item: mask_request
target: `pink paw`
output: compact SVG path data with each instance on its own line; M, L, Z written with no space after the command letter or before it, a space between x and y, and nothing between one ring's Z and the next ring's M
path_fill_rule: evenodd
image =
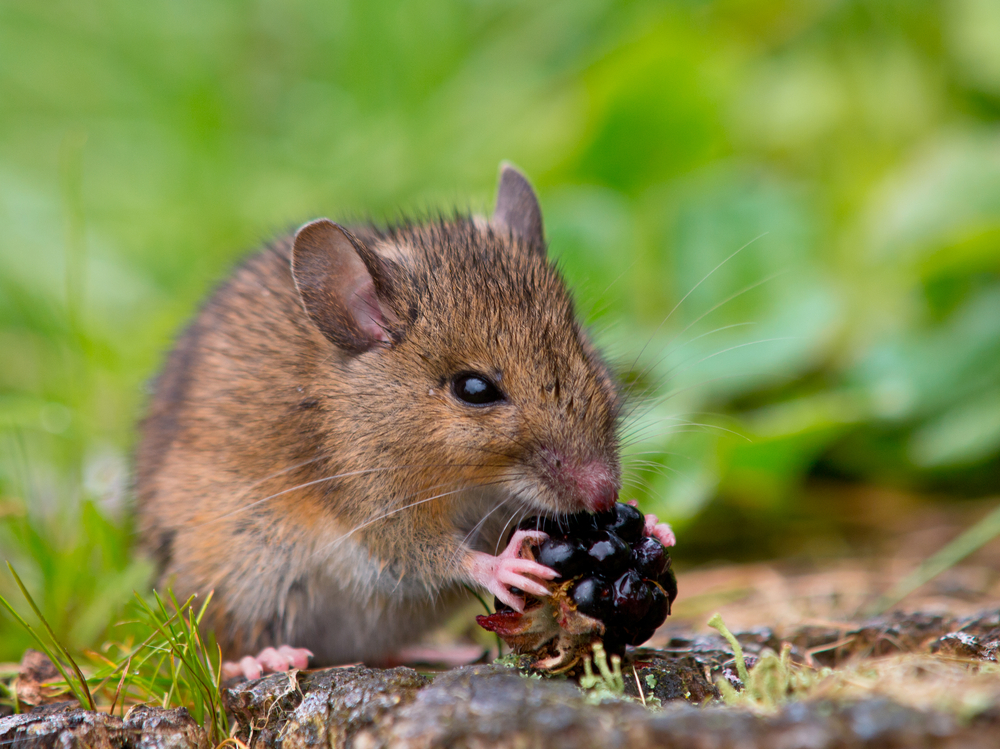
M645 515L645 534L657 538L665 547L670 548L676 544L676 537L669 524L658 521L658 518L652 514Z
M508 588L515 587L532 595L543 597L549 594L548 589L542 584L528 577L530 575L545 580L550 580L559 576L555 571L536 562L519 557L525 540L540 543L549 538L544 532L519 530L512 537L507 547L500 555L495 557L481 552L471 552L467 558L466 567L470 579L496 596L499 600L519 612L523 612L524 601L513 594Z
M655 514L646 514L644 531L647 536L652 536L656 538L667 548L673 547L676 543L676 537L669 524L660 522ZM638 502L635 500L629 500L628 504L638 509Z
M302 670L308 667L308 662L313 653L307 649L301 648L293 648L287 645L283 645L276 649L272 647L265 648L256 656L246 656L237 662L226 661L222 665L222 675L225 680L242 676L249 680L254 680L267 673L283 672L292 669Z

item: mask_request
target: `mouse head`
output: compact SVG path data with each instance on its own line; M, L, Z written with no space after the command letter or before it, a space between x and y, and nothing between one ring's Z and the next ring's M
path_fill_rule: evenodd
M346 443L366 468L406 466L381 486L405 494L485 487L529 513L568 513L609 510L619 495L620 473L616 427L618 404L616 386L577 320L570 294L547 256L540 207L531 186L519 172L506 164L502 169L495 211L490 221L463 218L351 232L326 219L302 227L295 238L292 273L304 307L314 325L342 355L331 357L321 394L338 401L325 428L340 450Z

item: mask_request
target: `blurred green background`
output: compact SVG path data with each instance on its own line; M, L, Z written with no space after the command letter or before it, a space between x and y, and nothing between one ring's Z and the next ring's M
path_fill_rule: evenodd
M649 0L254 2L5 0L0 6L0 549L17 567L58 631L77 647L98 642L122 601L147 582L149 569L129 556L128 460L148 384L178 328L240 257L268 239L315 216L387 218L437 208L489 209L500 160L520 164L538 187L551 245L597 334L628 381L636 404L627 428L631 494L675 523L681 535L678 559L745 558L817 548L852 550L818 538L830 500L860 486L879 486L953 502L994 492L1000 457L1000 6L995 0ZM27 642L0 624L0 658L16 658ZM4 571L0 593L13 593Z

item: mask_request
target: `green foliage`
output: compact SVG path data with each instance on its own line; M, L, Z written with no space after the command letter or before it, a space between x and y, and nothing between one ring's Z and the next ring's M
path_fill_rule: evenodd
M489 208L497 162L507 157L522 166L538 186L552 250L635 399L626 428L629 494L684 529L715 506L780 521L805 501L803 487L815 474L965 495L994 487L1000 447L1000 109L1000 21L994 0L817 2L804 0L479 1L194 3L189 0L79 3L12 0L0 5L0 415L0 555L13 561L57 636L72 649L105 641L107 626L150 570L129 560L132 535L123 507L134 428L150 376L200 298L244 252L315 215L394 217L396 209ZM0 630L0 657L15 660L31 638L5 623Z
M749 684L749 676L741 646L736 638L725 625L720 614L717 613L708 620L707 624L718 631L727 641L732 649L734 654L734 658L740 680L745 684Z
M93 479L84 479L76 489L70 485L74 479L44 474L54 468L16 455L2 467L17 466L19 477L4 486L9 492L0 509L0 552L24 579L26 588L31 590L41 615L50 625L57 639L75 653L123 635L111 627L121 616L135 590L145 590L151 575L150 563L136 558L131 548L131 526L107 499L87 495ZM26 648L36 646L28 632L4 616L0 620L0 659L17 662ZM0 594L15 606L24 598L12 579L0 574ZM24 444L23 433L17 433L17 444Z

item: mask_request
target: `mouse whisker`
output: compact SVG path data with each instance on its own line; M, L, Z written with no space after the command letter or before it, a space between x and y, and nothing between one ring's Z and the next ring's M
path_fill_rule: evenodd
M702 363L717 356L727 353L734 350L764 343L779 341L794 340L795 336L784 336L761 339L741 343L730 346L705 356L691 363L682 369L677 370L675 374L681 374Z
M248 504L209 519L205 522L216 522L248 510L265 502L298 490L323 483L340 479L382 472L410 469L435 468L452 468L456 467L473 468L480 468L487 467L483 464L407 464L395 466L386 466L341 473L301 483L272 494ZM261 478L236 497L243 496L253 488L269 480Z
M704 434L706 430L699 428L679 428L663 432L663 434L646 436L641 439L632 441L627 444L642 444L651 439L655 436L662 437L691 433L698 434Z
M678 475L682 475L678 469L658 463L654 461L647 461L637 470L653 472L660 475L664 475L667 473L674 473Z
M687 299L706 281L717 271L748 247L767 234L769 232L764 232L743 245L719 263L701 278L675 305L664 318L650 336L646 343L634 359L629 371L633 370L645 351L649 344L660 330Z
M661 349L661 355L641 370L638 374L631 378L632 382L623 394L627 396L636 383L640 382L645 375L664 358L675 353L693 341L706 335L702 334L685 342L672 351L668 349L682 336L695 325L713 312L741 296L787 273L787 271L781 271L748 285L711 307L696 318L666 343ZM720 330L752 323L741 323L716 329L708 333L718 332Z
M500 544L504 537L508 528L520 511L522 520L526 516L527 508L523 506L523 502L519 497L515 497L522 506L515 508L507 522L502 527L495 546L494 555L500 554Z
M675 388L661 395L656 396L640 402L639 405L646 407L646 411L637 414L633 412L626 417L631 420L639 418L653 408L675 397L698 387L702 387L713 382L753 374L752 372L744 372L728 374L706 379L681 388Z
M682 420L676 417L665 417L644 424L634 429L622 436L620 443L624 446L632 442L640 441L651 438L648 433L653 430L660 427L665 422L673 422L674 426L700 427L709 430L713 429L731 434L752 443L751 438L741 432L718 425L705 423ZM651 436L659 436L659 434L671 434L676 432L665 431ZM635 439L642 434L642 440Z
M676 375L683 374L698 364L713 356L724 352L729 349L724 349L693 363L692 361L698 354L693 355L679 362L668 369L649 386L650 393L657 393L668 379ZM645 397L638 397L630 399L628 411L621 417L625 422L634 418L639 418L654 405L658 395L652 395ZM744 322L717 328L691 339L673 352L679 351L686 345L706 336L728 329L756 324L751 322ZM637 415L636 412L643 406L649 406L646 411ZM696 384L705 384L704 380Z
M459 487L460 488L415 501L404 506L389 511L368 520L356 526L346 533L342 534L328 544L317 549L314 554L331 548L346 540L359 531L379 521L414 507L434 500L453 495L460 492L482 487L505 483L507 479L500 481L488 482L476 485Z
M683 427L695 427L707 432L711 430L729 433L751 442L751 438L737 431L718 425L682 421L668 418L648 422L638 426L622 437L620 443L623 448L659 436L663 436L676 433Z
M633 370L636 364L648 346L660 329L665 325L680 306L706 281L717 271L745 249L768 233L764 232L746 243L719 263L699 280L675 305L668 313L653 332L647 342L636 356L629 370Z
M468 541L497 510L504 506L504 502L500 502L492 509L465 535L449 561L448 566L450 568L454 566L458 556L466 546Z

